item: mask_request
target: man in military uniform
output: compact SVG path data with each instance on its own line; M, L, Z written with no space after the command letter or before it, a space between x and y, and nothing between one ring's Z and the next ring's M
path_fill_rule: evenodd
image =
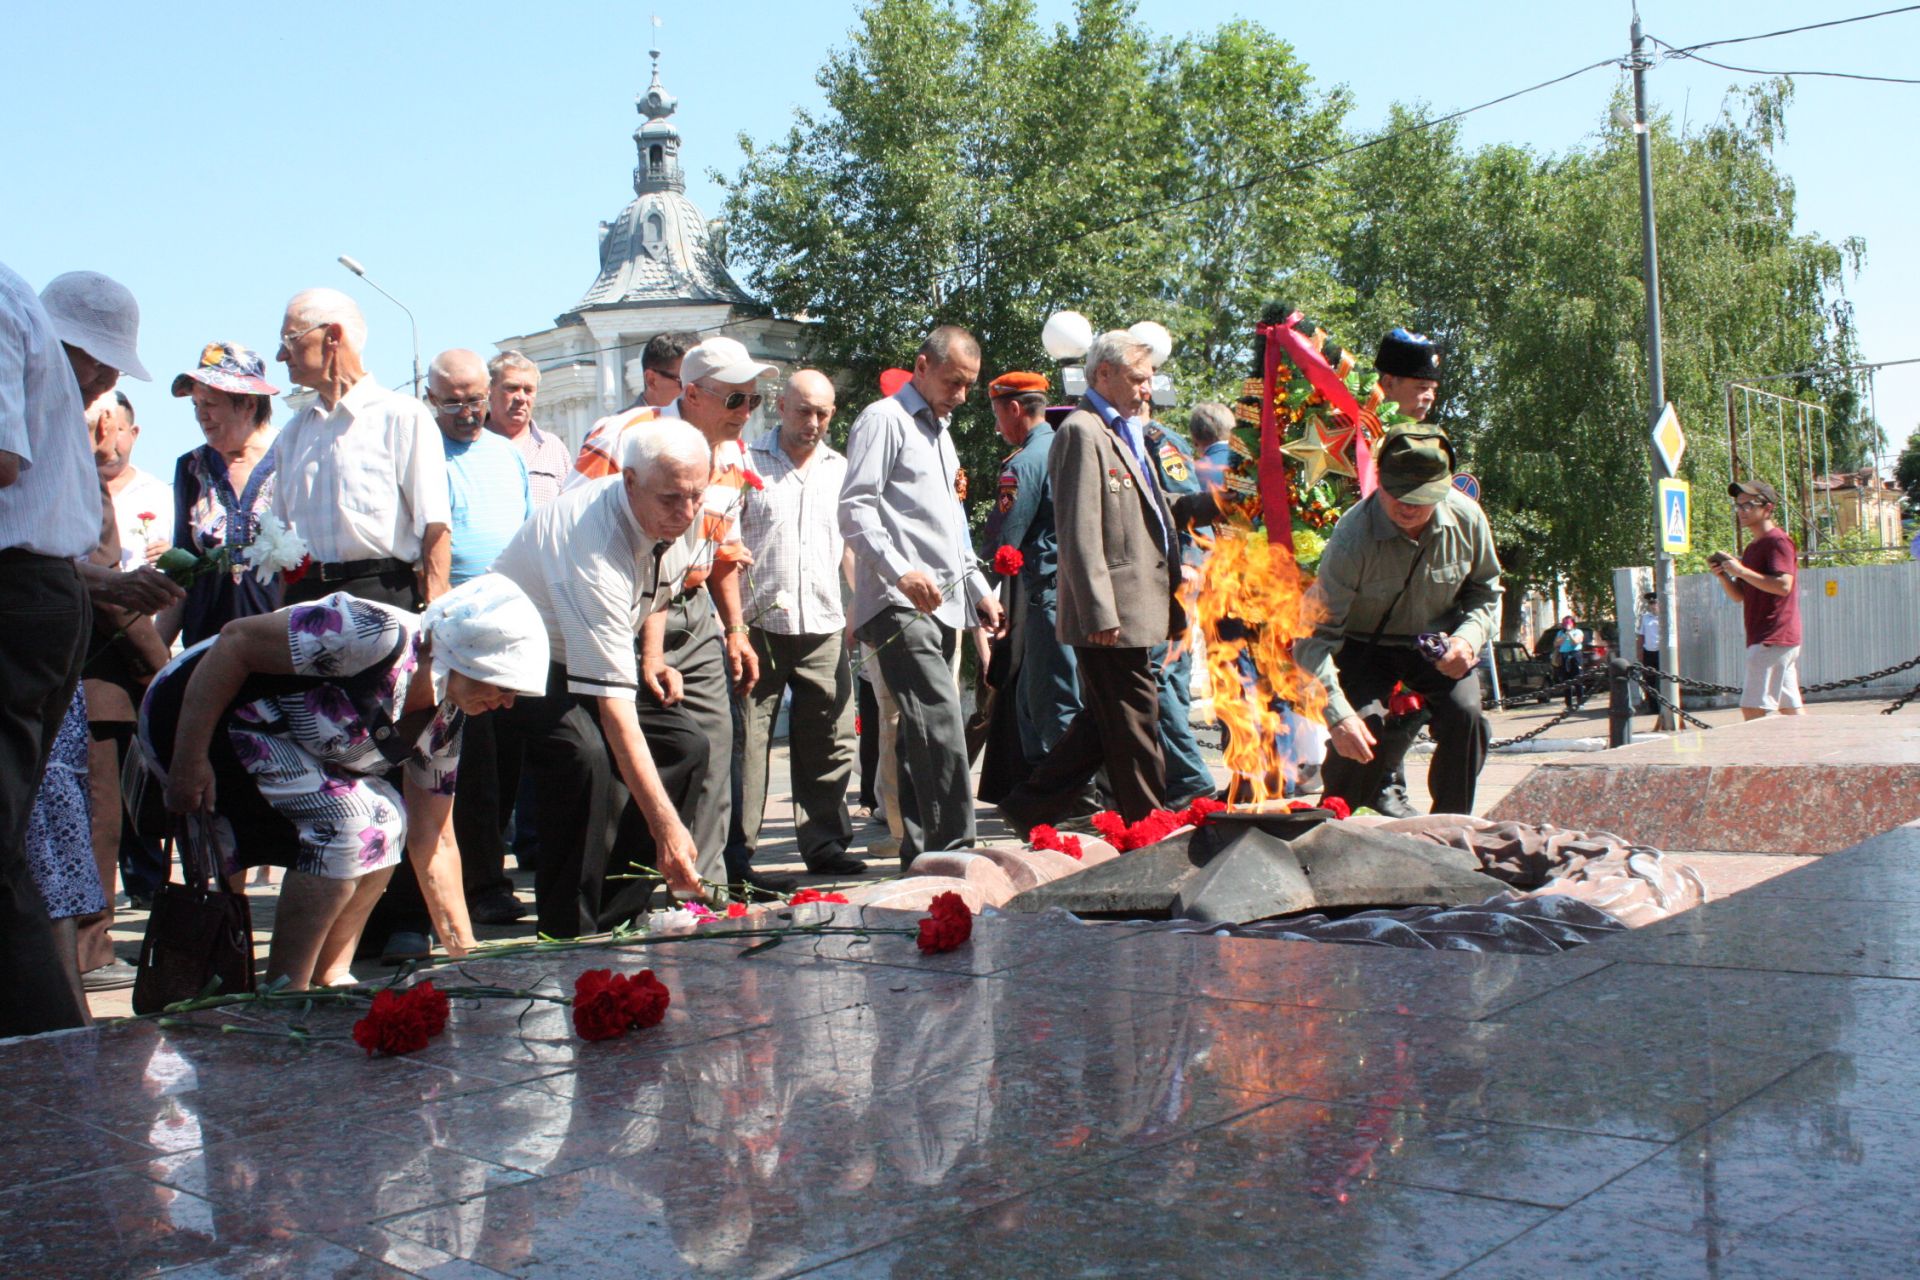
M1489 729L1482 711L1476 659L1496 630L1502 586L1490 527L1479 505L1452 488L1453 452L1445 434L1432 427L1405 424L1389 430L1375 452L1380 488L1343 514L1327 543L1312 592L1324 614L1311 635L1295 642L1294 661L1327 689L1331 750L1323 770L1325 792L1356 806L1369 802L1378 788L1377 752L1387 702L1397 683L1423 696L1430 711L1436 747L1428 777L1435 812L1471 814L1476 782L1488 749Z
M989 396L999 434L1014 449L1002 463L994 509L987 524L988 559L1000 545L1016 547L1024 558L1021 573L1009 589L1008 607L1019 619L1016 632L1009 637L1016 675L1013 687L1022 755L1029 766L1038 762L1062 736L1080 708L1074 654L1056 635L1058 548L1047 467L1055 430L1045 417L1049 380L1041 374L1017 371L1003 374L989 385Z
M1182 809L1200 796L1214 797L1217 785L1204 759L1191 722L1191 676L1194 646L1200 641L1196 632L1191 632L1180 641L1155 647L1150 657L1159 689L1159 729L1165 758L1167 807ZM1162 490L1174 509L1182 564L1182 584L1191 584L1198 576L1206 553L1195 543L1193 523L1180 518L1179 496L1206 492L1206 484L1198 473L1189 443L1157 421L1149 421L1143 430L1147 451ZM1179 655L1169 663L1168 654L1177 647Z
M1441 364L1440 354L1429 338L1397 327L1383 338L1377 351L1375 365L1383 395L1417 423L1425 421L1437 397ZM1377 793L1361 802L1392 818L1417 816L1407 793L1404 760L1427 718L1416 712L1391 717L1384 723L1376 751L1378 773L1382 780Z

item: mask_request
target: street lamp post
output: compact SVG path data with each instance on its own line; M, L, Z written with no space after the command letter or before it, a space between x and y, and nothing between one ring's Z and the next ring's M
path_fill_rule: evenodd
M397 306L407 315L411 326L413 367L412 394L419 396L422 382L418 326L411 310L369 277L364 268L356 259L343 254L337 258L339 263Z

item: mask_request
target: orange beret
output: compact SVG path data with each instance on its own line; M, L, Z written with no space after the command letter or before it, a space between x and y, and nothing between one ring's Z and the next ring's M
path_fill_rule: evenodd
M1030 393L1047 393L1050 388L1049 380L1043 375L1031 372L1013 371L998 376L989 386L989 397L1013 396Z

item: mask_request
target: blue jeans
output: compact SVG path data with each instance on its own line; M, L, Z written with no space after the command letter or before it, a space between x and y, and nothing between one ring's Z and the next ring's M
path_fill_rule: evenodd
M1159 690L1159 726L1166 768L1165 795L1170 806L1177 807L1200 795L1213 796L1217 790L1217 784L1203 757L1191 723L1191 672L1193 650L1190 644L1172 664L1165 661L1170 646L1164 644L1154 647L1149 656Z
M1037 764L1059 741L1081 708L1077 682L1077 662L1072 648L1059 642L1056 632L1056 597L1050 592L1031 602L1021 626L1022 657L1017 680L1016 710L1022 753L1029 764Z

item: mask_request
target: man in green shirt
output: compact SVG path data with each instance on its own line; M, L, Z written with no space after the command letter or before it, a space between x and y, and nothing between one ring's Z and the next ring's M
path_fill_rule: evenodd
M1312 635L1295 643L1294 661L1327 689L1331 749L1323 770L1326 795L1338 795L1356 807L1370 802L1379 790L1381 763L1375 753L1388 699L1397 681L1423 696L1431 712L1436 749L1427 775L1435 812L1470 813L1489 738L1475 663L1481 649L1495 633L1502 590L1491 530L1480 506L1452 488L1453 452L1445 434L1432 426L1413 425L1391 429L1375 451L1380 488L1341 517L1327 543L1312 593L1325 613ZM1429 659L1415 643L1422 634L1438 636Z

